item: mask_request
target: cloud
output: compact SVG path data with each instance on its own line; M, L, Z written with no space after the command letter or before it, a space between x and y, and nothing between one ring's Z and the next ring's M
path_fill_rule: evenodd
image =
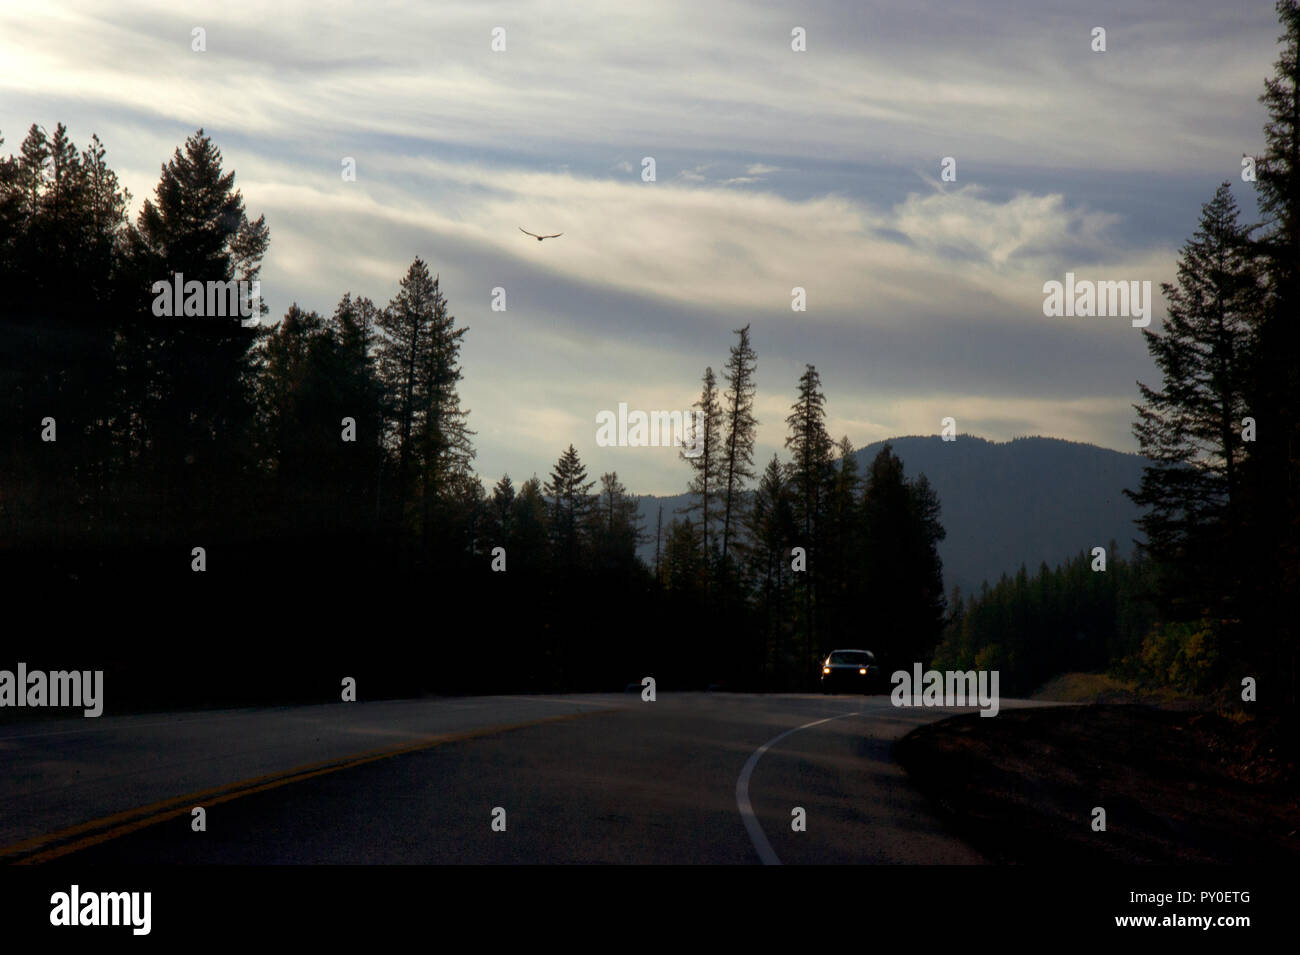
M270 16L260 2L233 0L183 12L170 3L137 1L115 5L49 0L38 19L18 5L0 10L1 89L14 93L125 108L166 121L227 128L290 142L309 129L325 137L393 136L486 149L571 152L623 142L654 154L686 150L855 160L868 151L897 160L919 154L1081 169L1200 169L1258 136L1258 123L1234 107L1242 90L1253 96L1274 55L1275 23L1266 5L1244 13L1200 2L1194 17L1184 5L1104 3L1089 16L1111 24L1109 53L1089 52L1090 22L1025 1L973 12L931 2L864 10L829 1L808 8L809 50L791 52L787 12L740 2L655 4L652 9L584 2L556 5L522 0L500 10L478 4L384 4L374 10L326 0L283 0ZM507 50L492 52L490 29L499 19L507 30ZM191 29L207 30L207 52L191 50ZM784 167L763 157L753 165Z
M1258 93L1276 55L1277 25L1266 3L1245 10L1195 2L1099 0L1087 13L1025 0L990 0L976 9L930 0L871 5L821 0L799 8L808 52L789 49L790 13L780 5L665 1L650 6L539 2L351 5L337 0L232 0L183 8L158 0L100 3L50 0L39 11L13 4L0 8L0 125L13 151L29 123L66 121L79 144L98 131L137 204L154 189L160 164L199 125L215 137L253 215L265 212L272 232L262 291L276 315L292 301L327 313L345 289L386 302L415 254L439 272L457 318L466 325L463 390L485 475L545 473L571 439L593 471L613 467L637 491L674 491L685 479L677 459L594 447L594 411L617 406L689 408L705 364L720 369L735 328L750 323L760 355L761 451L779 449L795 382L806 361L822 371L833 429L860 444L898 432L932 433L945 413L996 438L1032 430L1128 448L1134 380L1154 375L1139 334L1123 321L1051 320L1042 316L1042 282L1073 272L1114 279L1168 280L1199 204L1261 144ZM1108 53L1089 52L1093 21L1108 26ZM959 182L936 181L941 156L958 158ZM541 245L518 234L517 227L566 235ZM641 182L640 158L655 156L658 182ZM357 158L357 182L341 181L340 157ZM491 288L508 291L508 312L489 310ZM808 312L791 312L792 287L807 290ZM507 51L491 51L491 29L506 27ZM207 52L191 50L191 29L206 29Z

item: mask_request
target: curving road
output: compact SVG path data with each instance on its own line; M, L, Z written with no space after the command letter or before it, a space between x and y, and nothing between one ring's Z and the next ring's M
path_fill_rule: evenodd
M891 758L891 744L914 727L964 710L893 708L887 696L683 694L643 702L637 694L435 699L68 720L0 727L0 860L31 863L684 863L979 863L982 858L950 833ZM190 828L195 805L206 809L206 832ZM796 808L807 818L804 832L791 827ZM504 810L504 832L491 825L497 808Z

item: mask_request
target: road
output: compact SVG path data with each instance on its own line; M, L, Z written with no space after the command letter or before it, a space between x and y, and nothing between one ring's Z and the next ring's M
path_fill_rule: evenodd
M969 710L894 708L887 697L663 693L652 703L635 694L465 698L377 702L68 720L0 727L0 859L11 862L96 864L437 863L980 863L980 856L950 833L891 757L891 743L918 725ZM206 811L206 832L191 829L195 806ZM794 810L803 809L805 830L793 829ZM1031 704L1003 699L1003 708Z

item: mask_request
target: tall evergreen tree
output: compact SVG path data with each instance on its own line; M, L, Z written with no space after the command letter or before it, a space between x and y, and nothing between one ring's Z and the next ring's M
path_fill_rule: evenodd
M187 279L226 281L232 279L254 281L269 234L263 217L252 223L247 218L241 193L234 188L235 172L223 172L221 151L201 129L186 140L184 152L178 148L163 167L153 200L146 199L138 220L135 238L139 252L151 258L150 265L160 273L182 272Z
M434 295L433 280L424 262L417 257L400 283L398 294L377 317L377 326L380 336L377 353L379 376L391 415L388 425L397 460L399 498L404 502L408 500L418 466L417 437L429 412L422 402L429 392L423 377L433 360L434 342Z
M824 558L820 550L825 493L833 477L832 442L825 428L825 397L821 389L820 378L814 366L809 364L800 378L798 396L786 421L790 430L784 446L792 452L789 473L794 515L798 529L797 546L802 546L808 556L807 570L796 577L803 595L801 683L807 684L817 651L816 598L819 576L819 561ZM802 674L803 668L808 670L808 676Z
M15 268L14 257L16 243L20 230L22 202L23 196L20 181L20 167L18 161L12 157L0 156L0 278L7 278ZM4 144L4 137L0 134L0 147ZM5 286L10 284L7 280Z
M170 282L180 272L186 281L254 281L270 236L263 217L252 223L246 217L242 195L234 187L235 173L223 171L221 152L201 128L163 165L153 200L146 200L129 239L137 313L145 319L122 338L119 362L130 378L123 384L145 446L139 460L157 474L167 519L176 531L190 532L187 526L198 516L210 524L221 525L252 496L240 485L252 452L246 437L254 431L251 374L255 333L235 319L153 318L150 288L155 281Z
M946 534L939 520L940 508L937 496L923 474L914 481L905 479L903 463L888 443L875 456L868 471L862 499L863 579L867 606L872 607L876 639L886 668L904 667L916 662L926 662L942 634L945 606L941 561L936 547Z
M1164 380L1158 389L1138 382L1143 399L1133 430L1151 464L1145 468L1140 489L1127 494L1147 512L1139 520L1150 551L1167 570L1166 607L1181 616L1201 616L1213 605L1214 614L1231 616L1239 586L1238 527L1242 511L1240 469L1246 446L1242 442L1243 419L1249 415L1249 369L1264 291L1249 227L1238 223L1238 209L1226 182L1203 207L1199 227L1181 253L1176 284L1163 284L1169 315L1160 331L1144 330L1148 349Z
M494 541L494 545L504 546L509 551L514 531L514 508L516 497L516 491L509 475L505 474L495 485L489 503L487 531Z
M92 150L80 154L60 122L52 139L34 124L22 146L21 156L0 159L0 279L9 291L0 305L0 392L8 396L9 408L0 429L0 464L8 473L0 477L9 494L9 507L22 512L22 522L35 526L50 517L67 527L76 522L80 532L97 532L120 519L122 501L114 501L112 437L121 419L115 398L113 351L120 325L118 288L126 198L103 159L103 148L96 136ZM63 441L29 455L27 441L8 439L8 425L54 417ZM14 495L20 486L34 493Z
M700 397L694 405L702 417L702 430L692 434L693 442L692 457L681 451L682 458L687 461L694 473L688 489L695 498L683 511L688 514L700 514L698 524L701 536L701 550L706 576L711 562L714 530L720 516L718 496L722 474L721 413L715 374L709 366L703 377L703 388Z
M88 241L82 252L84 267L83 287L87 295L103 305L111 304L116 312L121 306L119 299L122 267L121 255L124 251L128 226L127 212L131 199L130 191L121 187L118 176L107 164L107 151L97 135L92 135L91 144L82 152L81 167L84 172L89 220Z
M422 404L427 408L418 446L423 460L423 496L428 504L438 499L443 488L472 479L471 464L475 456L471 440L474 433L467 426L469 411L461 407L458 385L463 376L459 361L459 353L467 328L457 328L439 286L439 277L435 276L433 283L433 344L423 376L424 390Z
M59 122L49 144L48 180L41 200L36 232L37 282L46 310L63 317L78 308L84 287L81 273L89 243L91 222L88 185L80 154L68 135L65 125Z
M550 531L548 517L548 506L540 480L534 475L522 483L513 503L511 520L513 533L509 553L512 567L536 571L545 567L549 546Z
M835 446L839 459L832 471L829 485L826 490L826 503L820 552L825 556L819 567L823 611L824 637L828 644L843 645L854 633L855 623L860 613L859 591L861 584L861 549L859 535L858 508L861 484L855 451L848 437L844 436Z
M798 397L786 422L790 430L784 446L793 453L790 468L791 483L795 496L795 511L804 539L811 545L816 535L817 523L822 511L824 494L831 474L833 445L825 427L825 397L821 389L820 377L812 364L806 366L798 386Z
M321 533L325 525L333 524L341 502L332 481L338 465L339 430L337 342L320 314L302 309L295 303L262 342L263 364L259 375L260 401L266 434L263 444L267 452L264 463L274 481L281 532Z
M345 457L340 466L340 492L360 525L364 515L372 520L382 515L381 476L385 458L383 425L384 419L384 396L373 351L377 341L377 325L380 311L368 297L354 297L348 292L339 302L330 322L332 337L337 344L338 380L335 386L341 413L355 422L355 440L347 444Z
M749 338L749 324L734 332L740 340L731 348L723 376L727 386L723 401L725 424L721 487L722 503L722 557L725 565L729 555L734 529L744 524L744 506L747 482L755 478L753 457L757 423L753 410L756 391L755 376L757 358Z
M377 349L379 375L390 411L390 437L396 451L399 500L407 507L419 496L419 524L428 545L435 520L435 506L443 492L469 476L469 465L474 455L466 420L468 412L460 407L457 384L462 375L459 365L459 350L466 328L456 329L437 279L431 276L425 263L417 257L401 282L398 294L376 320L382 338Z
M558 460L548 482L543 489L550 503L550 527L555 554L564 567L574 567L580 562L587 539L588 519L595 505L595 496L589 493L596 482L587 480L587 473L574 447L571 443Z
M748 519L748 532L751 543L750 559L751 573L755 580L760 616L766 627L764 642L765 677L770 686L783 686L794 676L797 665L787 657L791 651L789 609L790 550L795 537L795 521L786 471L775 453L765 468L757 486Z
M50 143L44 130L33 122L21 146L18 167L19 183L26 207L25 213L30 221L38 215L40 201L47 179L47 169L50 158Z
M593 550L598 565L609 567L628 566L636 560L636 547L644 536L641 526L642 520L636 500L618 478L616 471L601 474L599 490L591 515Z
M704 574L698 535L689 519L674 518L667 529L663 565L663 575L666 589L681 603L694 607L691 598L698 596Z

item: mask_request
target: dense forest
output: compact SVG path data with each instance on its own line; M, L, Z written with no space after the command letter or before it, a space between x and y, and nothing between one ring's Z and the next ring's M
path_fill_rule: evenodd
M363 697L426 692L621 688L651 675L664 687L811 689L819 656L833 647L870 645L887 669L917 660L1003 670L1003 692L1026 692L1057 671L1140 665L1145 678L1205 689L1256 675L1264 692L1295 699L1295 601L1300 580L1300 383L1296 318L1300 313L1300 7L1280 0L1283 52L1261 98L1268 114L1264 153L1243 164L1264 221L1245 225L1226 182L1203 207L1198 231L1183 247L1164 325L1143 332L1162 381L1140 385L1134 433L1151 464L1130 496L1141 508L1145 548L1100 570L1091 554L946 600L937 546L944 536L940 501L923 473L910 480L888 444L860 471L850 443L826 433L826 398L813 363L795 384L783 459L754 461L756 352L748 326L737 330L720 373L702 372L700 454L681 458L691 506L647 526L617 472L590 477L571 442L545 478L502 476L489 490L474 470L474 430L459 395L463 336L437 273L416 257L386 304L347 291L328 315L293 304L276 323L156 313L156 282L256 282L272 236L264 217L252 219L217 146L200 129L163 165L156 189L135 217L98 137L79 150L64 127L32 127L0 168L0 504L0 558L12 628L44 635L29 667L106 667L116 699L159 705L262 699L333 699L343 676L357 677ZM656 542L653 564L636 556L647 538Z
M1138 487L1148 458L1091 444L1041 436L992 441L964 431L947 439L939 434L899 436L866 444L855 452L857 471L865 473L886 442L904 462L909 478L924 473L942 504L942 523L947 533L938 548L947 592L959 587L964 594L978 593L983 582L994 582L1004 573L1014 576L1022 564L1034 568L1044 561L1052 567L1072 557L1082 546L1093 547L1114 540L1123 556L1131 556L1141 533L1136 523L1141 511L1123 492ZM642 495L638 504L645 526L653 530L659 523L659 508L668 517L691 504L693 496L684 492L665 496ZM650 533L637 552L652 567L655 559L655 534Z
M1165 675L1130 669L1157 620L1151 600L1150 560L1107 557L1104 571L1094 553L1087 550L1054 569L1043 563L1032 577L1023 565L1015 576L1005 575L994 585L985 584L979 593L967 598L958 592L953 595L943 640L932 661L937 669L998 669L1003 694L1025 697L1051 677L1064 672L1122 670L1125 676L1138 676L1163 685ZM1116 553L1115 541L1104 548L1107 555Z
M660 557L650 568L635 552L649 531L638 518L635 499L613 471L591 479L571 443L546 479L501 477L489 491L473 470L473 431L459 397L462 337L438 277L417 257L385 306L349 291L327 317L293 303L280 321L265 325L155 308L154 283L256 281L271 237L264 217L252 220L216 145L200 129L171 157L134 223L99 139L78 151L61 123L51 136L33 124L16 155L0 163L0 270L18 294L0 304L0 383L8 406L0 450L0 549L7 581L37 618L57 620L50 665L75 652L107 665L124 693L161 704L266 697L329 697L343 675L357 676L372 695L420 691L619 688L652 674L663 686L809 688L819 656L837 644L858 645L857 608L874 602L881 625L876 650L900 660L924 657L938 639L944 613L938 502L923 476L910 481L888 447L859 476L846 438L835 445L825 430L825 399L815 367L807 366L788 419L788 461L754 467L754 352L747 327L739 330L719 382L711 368L704 373L701 454L681 456L695 504L654 529Z

